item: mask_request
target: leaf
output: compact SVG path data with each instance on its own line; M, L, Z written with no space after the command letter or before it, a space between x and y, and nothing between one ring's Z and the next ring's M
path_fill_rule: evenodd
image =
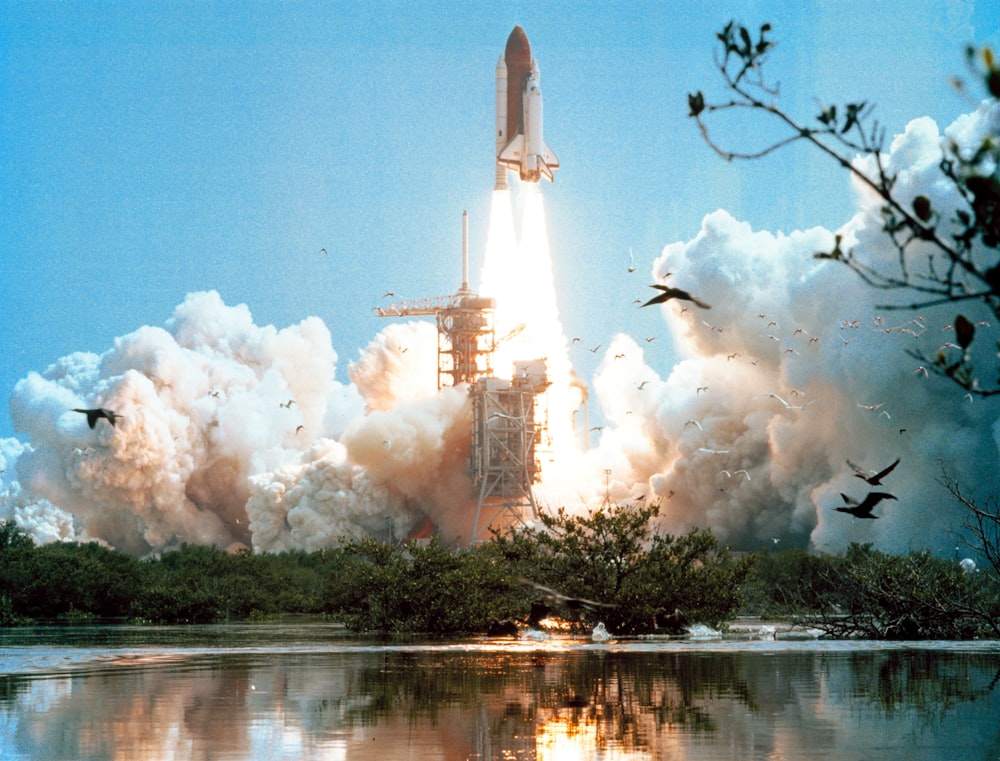
M975 327L972 322L960 314L955 318L954 326L957 342L963 350L967 349L974 339Z
M814 259L826 259L838 261L844 261L844 256L841 247L842 236L838 234L835 237L835 247L829 252L818 251L813 254Z
M732 41L732 29L734 22L730 21L725 26L721 32L716 35L718 39L722 42L725 47L727 54L735 50L735 46Z
M845 134L857 123L862 111L866 104L865 100L863 102L855 104L856 103L847 104L845 107L846 113L845 124L841 131L841 134Z
M915 197L912 203L914 212L921 221L926 222L932 217L932 208L930 200L926 195L920 195Z
M688 93L689 117L697 117L703 111L705 106L703 93L700 91L692 94Z

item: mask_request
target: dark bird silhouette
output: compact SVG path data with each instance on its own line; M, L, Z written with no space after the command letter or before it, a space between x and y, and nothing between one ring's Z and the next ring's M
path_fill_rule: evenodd
M125 417L118 414L111 410L103 408L85 409L73 408L72 411L78 412L86 415L89 428L94 429L97 422L100 418L106 419L113 428L116 424L116 421Z
M848 464L855 470L855 477L861 478L871 485L876 486L881 485L881 479L891 473L900 462L900 458L898 458L883 470L873 475L868 474L862 469L848 460Z
M880 502L885 499L898 500L895 496L886 492L870 492L859 504L853 505L847 505L833 508L837 511L850 514L857 518L868 519L876 519L879 517L872 513L872 509Z
M706 303L697 297L682 289L658 284L651 284L651 287L662 291L642 305L642 307L665 302L672 299L676 299L689 301L704 309L711 309L710 305Z

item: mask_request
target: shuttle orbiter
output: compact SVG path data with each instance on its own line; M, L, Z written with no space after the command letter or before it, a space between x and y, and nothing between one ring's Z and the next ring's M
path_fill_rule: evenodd
M498 61L496 72L496 189L507 188L507 169L516 170L523 181L538 182L543 174L549 181L553 181L553 172L560 167L558 158L543 140L543 108L537 63L532 59L529 42L523 29L516 25L507 41L505 51Z

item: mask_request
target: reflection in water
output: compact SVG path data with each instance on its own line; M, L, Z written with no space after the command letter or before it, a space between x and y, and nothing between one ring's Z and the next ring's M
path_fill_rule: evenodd
M0 758L9 759L388 759L565 759L806 758L998 758L1000 750L1000 643L912 648L854 643L732 643L624 642L605 646L571 641L533 645L469 642L446 645L380 646L345 638L298 641L288 643L243 641L229 645L146 645L61 647L45 639L37 649L20 642L0 650Z

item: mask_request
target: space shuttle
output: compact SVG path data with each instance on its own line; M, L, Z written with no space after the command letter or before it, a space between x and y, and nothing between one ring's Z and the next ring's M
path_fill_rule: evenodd
M522 181L537 182L544 175L551 183L553 172L559 168L558 158L545 142L543 136L543 108L537 64L531 56L530 46L524 30L516 25L507 40L505 51L498 61L496 71L496 189L507 189L507 169L517 171Z

